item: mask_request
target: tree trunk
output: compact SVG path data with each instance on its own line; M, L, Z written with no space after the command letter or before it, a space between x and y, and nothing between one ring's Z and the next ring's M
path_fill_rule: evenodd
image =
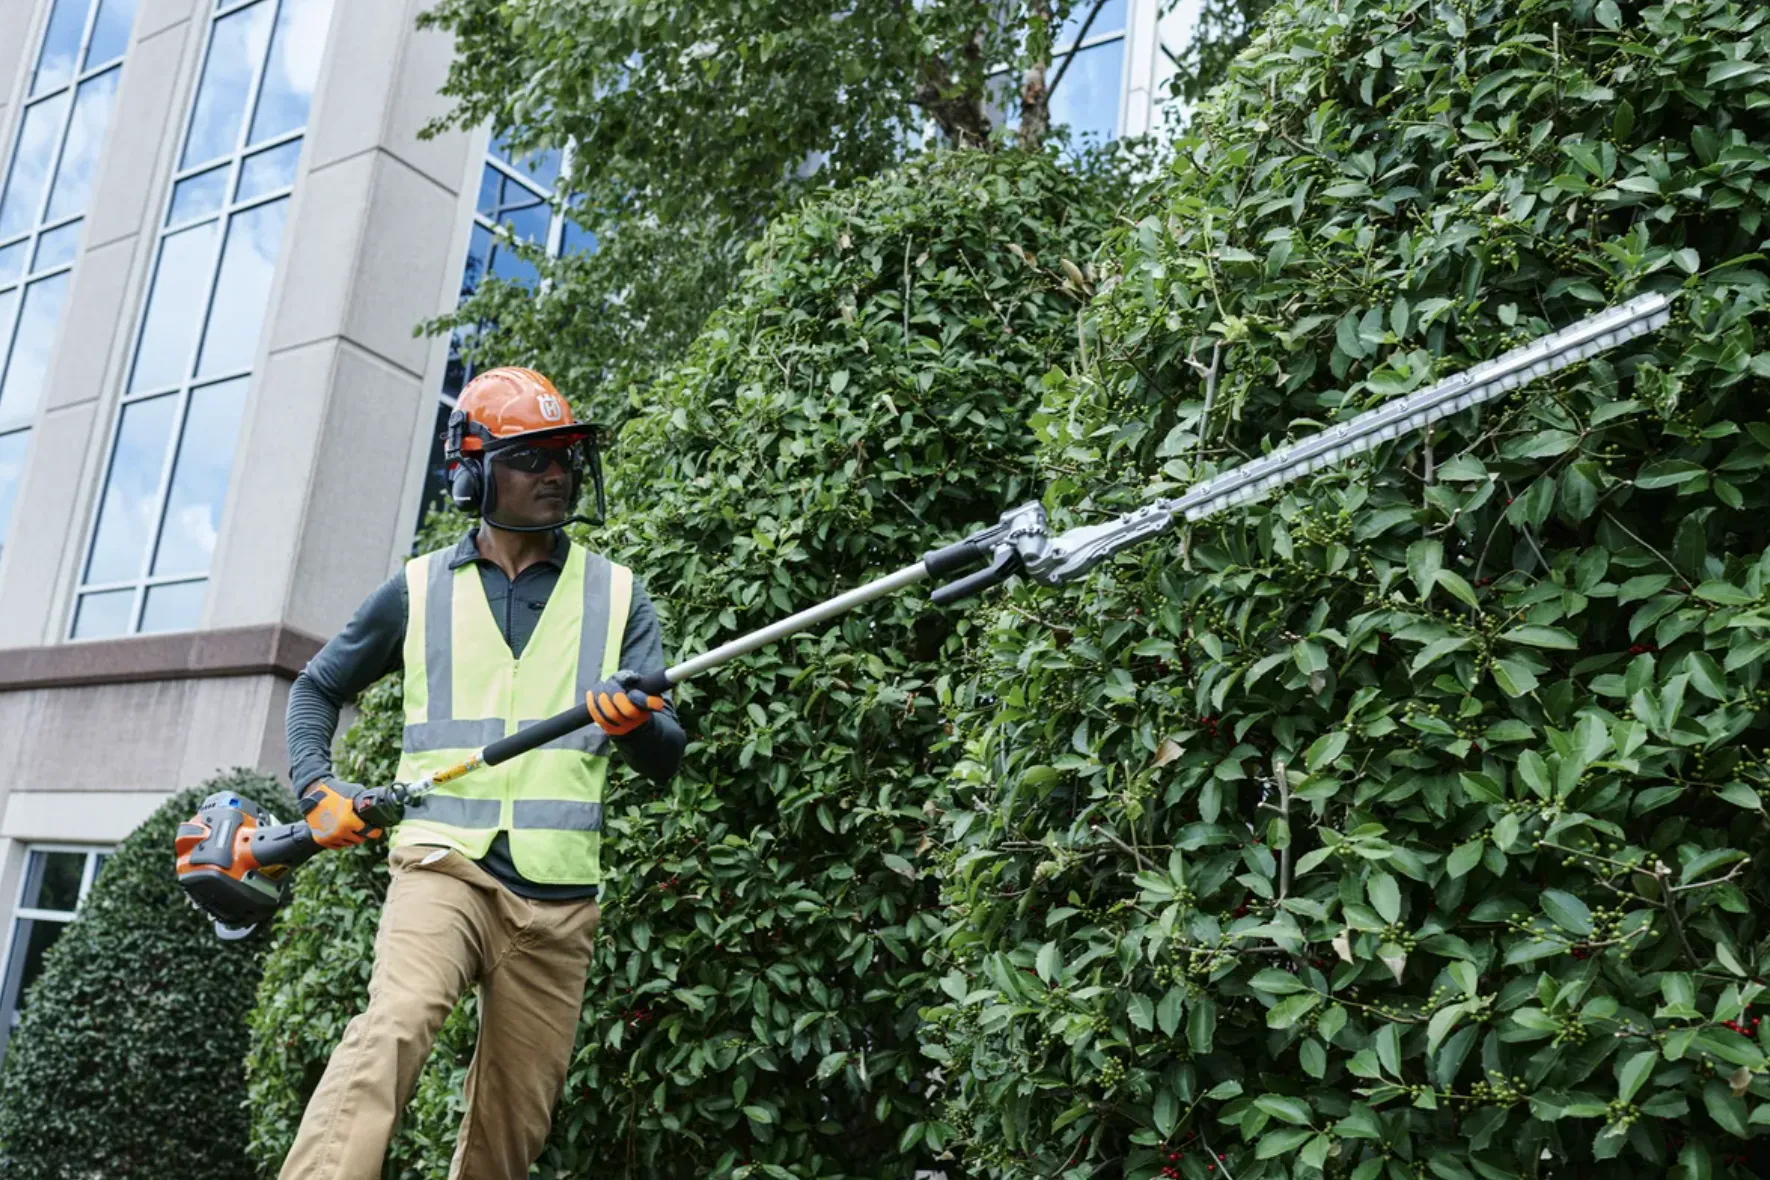
M1020 95L1021 105L1019 139L1021 146L1035 151L1040 148L1049 130L1049 90L1047 84L1051 48L1054 31L1051 27L1052 9L1050 0L1029 0L1028 13L1031 18L1032 53Z
M943 58L936 56L928 59L922 66L920 82L911 101L927 111L945 136L957 147L980 148L987 146L991 127L980 93L973 93L953 79L951 69ZM983 34L981 29L966 43L963 52L974 68L983 51Z

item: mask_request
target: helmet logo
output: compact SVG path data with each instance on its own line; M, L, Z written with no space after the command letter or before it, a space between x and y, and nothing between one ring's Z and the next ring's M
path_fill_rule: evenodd
M548 393L539 393L537 397L539 411L543 419L550 422L557 422L563 419L563 409L557 397Z

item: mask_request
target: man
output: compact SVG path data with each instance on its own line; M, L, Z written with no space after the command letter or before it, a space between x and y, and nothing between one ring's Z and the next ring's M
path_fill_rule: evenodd
M389 1140L441 1024L468 985L478 986L480 1029L450 1176L454 1180L522 1180L543 1148L571 1057L599 908L602 795L611 744L638 772L661 784L676 772L686 740L669 703L632 688L638 675L664 667L659 627L648 597L627 570L570 543L560 528L577 503L590 433L547 379L527 369L501 368L479 375L462 392L445 440L453 500L482 521L455 545L415 559L371 595L343 630L313 658L291 689L287 726L294 784L315 837L328 848L360 843L391 821L391 880L378 931L368 1008L351 1021L311 1099L281 1180L379 1180ZM409 782L456 763L491 741L588 698L595 726L438 788L409 806L404 817L356 814L351 803L364 787L335 778L328 755L342 705L383 675L404 668L404 743L397 778Z

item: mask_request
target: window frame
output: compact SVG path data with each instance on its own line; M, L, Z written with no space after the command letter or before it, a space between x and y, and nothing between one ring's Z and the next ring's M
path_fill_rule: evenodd
M21 1018L21 1003L25 989L22 978L15 994L13 982L14 952L18 944L20 920L56 922L65 929L79 919L104 861L116 853L116 845L80 844L52 841L18 840L18 879L9 913L5 945L0 950L0 1060L4 1056L11 1034ZM24 906L26 891L30 884L32 856L39 854L69 853L85 855L78 895L72 912Z
M32 93L59 0L47 0L41 7L41 22L32 41L36 51L20 65L21 92L7 138L0 142L0 196L11 182L28 119L33 109L66 98L46 165L44 186L23 232L0 239L0 250L21 249L23 258L17 276L0 279L0 293L14 296L0 318L0 387L14 363L29 295L39 284L73 272L85 243L84 224L91 198L77 210L50 221L48 215L65 161L83 88L111 72L118 73L118 88L133 36L139 4L129 14L129 33L117 54L93 65L87 63L105 0L85 0L86 10L69 78L37 95ZM77 225L72 251L65 260L39 269L36 258L46 237ZM0 403L0 441L31 432L43 400L40 395L24 413L11 413ZM114 120L116 92L94 152L102 159ZM5 507L6 519L0 519L0 546L9 531L11 504ZM58 337L65 304L57 310L54 336ZM28 458L28 440L23 453Z
M83 543L67 607L63 635L66 642L95 642L144 634L142 626L153 589L209 582L214 565L200 572L153 573L161 549L178 460L187 437L193 401L199 391L239 380L248 382L241 395L249 405L257 363L201 375L197 372L215 315L215 301L236 221L256 209L291 199L304 167L311 108L300 126L255 143L250 138L264 98L264 83L278 45L277 32L285 6L303 0L221 0L210 9L173 159L181 161L196 123L203 86L220 22L254 7L269 5L263 48L252 65L238 127L227 154L177 168L168 176L154 234L153 257L129 341L129 352L106 436L101 476L88 511ZM151 529L134 576L96 581L87 580L118 458L117 447L128 407L160 398L176 399L153 496ZM175 382L135 388L134 381L143 356L150 311L165 257L165 244L176 235L193 232L208 224L216 227L204 253L188 347ZM237 194L247 160L301 141L290 183L240 199ZM127 622L121 630L83 637L75 634L86 599L126 590L133 591ZM179 183L224 168L225 182L219 203L207 212L172 221ZM209 602L206 591L195 622L163 633L199 630ZM327 5L327 30L340 0L312 0ZM286 219L280 232L278 258L286 246L289 228ZM243 429L235 431L233 462L237 461ZM273 308L267 295L266 318ZM273 291L277 269L273 258Z

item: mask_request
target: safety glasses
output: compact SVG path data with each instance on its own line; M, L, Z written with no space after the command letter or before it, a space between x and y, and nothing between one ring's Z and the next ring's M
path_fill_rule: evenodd
M556 462L569 472L577 472L583 468L585 461L581 442L576 441L551 444L533 444L501 449L493 453L494 461L513 470L529 474L542 474Z

